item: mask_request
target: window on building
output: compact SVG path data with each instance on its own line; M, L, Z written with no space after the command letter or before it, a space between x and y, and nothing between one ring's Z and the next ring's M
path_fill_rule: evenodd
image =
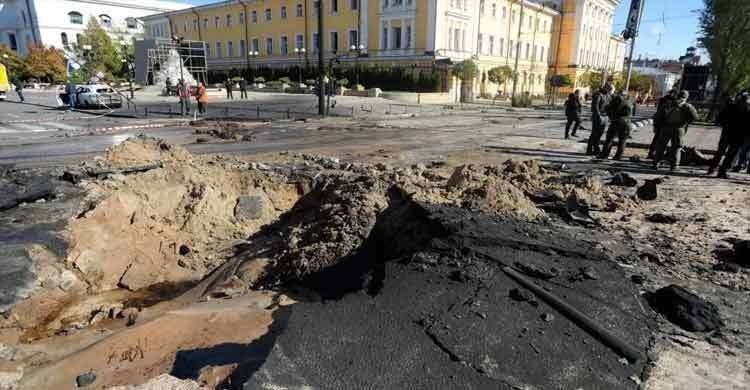
M479 11L480 15L484 15L485 7L485 0L480 0L479 3Z
M313 33L313 38L312 36L313 42L313 52L317 53L320 49L320 38L318 34L319 33Z
M208 29L208 20L209 19L205 18L203 20L203 28L204 30Z
M508 53L508 57L512 58L515 56L515 52L514 42L513 40L509 40Z
M382 28L382 38L381 43L383 51L388 49L388 39L389 37L388 30L387 26Z
M545 48L544 46L540 46L540 50L539 61L544 61L544 54Z
M330 33L330 41L329 43L331 52L336 53L338 52L338 32L334 31L333 31L331 32Z
M259 40L256 38L252 40L252 46L251 50L255 52L259 52Z
M411 49L411 40L412 30L411 25L407 25L405 31L405 48L409 49L410 47Z
M395 49L401 49L402 47L402 38L401 36L402 32L402 28L400 27L393 27L392 29L393 43L392 47Z
M112 26L112 22L111 17L105 14L101 14L103 15L99 15L99 22L102 27L108 28Z
M193 31L197 31L198 29L198 21L199 20L195 19L193 21Z
M360 0L350 0L350 9L352 10L356 10L358 9L359 1Z
M61 42L63 47L67 48L69 45L67 34L63 32L62 34L61 32Z
M286 6L282 6L281 8L280 15L281 19L287 19L287 10Z
M454 29L453 43L453 47L454 51L460 51L461 49L460 43L461 37L461 33L460 29Z
M74 11L68 13L70 23L73 24L83 24L83 17L81 13Z
M215 45L216 50L215 51L215 56L217 57L221 57L222 55L222 46L221 42L216 42Z
M535 30L538 31L540 26L540 19L537 17L535 20Z
M313 4L313 16L317 16L320 8L320 1L314 1Z
M271 21L272 19L272 12L270 8L267 8L265 11L265 21Z
M240 12L238 18L238 22L241 26L242 25L245 23L245 16L244 12Z
M502 9L502 18L505 19L507 18L507 7L504 6Z
M266 38L266 46L265 44L266 55L270 56L273 55L273 38Z
M531 58L532 60L536 60L537 56L537 45L534 45L532 50L532 54Z
M545 21L547 20L543 21L543 32L548 32L547 29L547 21Z
M504 38L500 38L499 41L499 45L498 49L499 53L501 56L505 56L504 47Z
M511 15L511 20L514 25L516 22L516 10L512 10Z
M295 46L297 49L301 49L304 48L304 36L301 34L297 34L296 37L296 41Z
M219 29L220 19L220 17L216 16L214 19L214 25L215 29Z
M246 45L246 41L244 40L240 40L239 43L239 52L240 56L246 56L248 51Z
M496 3L493 3L491 7L491 15L494 19L497 15L497 7Z
M453 35L454 33L453 28L449 28L448 31L448 48L449 50L453 50Z
M234 46L232 41L228 41L227 44L227 56L230 57L234 57Z
M257 15L257 11L253 10L251 14L251 19L252 23L257 23L258 21Z
M337 13L338 11L338 0L330 0L330 8L331 6L330 12L333 13Z
M296 9L296 16L299 17L303 17L303 6L300 2L300 4L297 4Z
M349 33L349 40L348 40L350 49L353 45L353 47L357 48L359 44L358 39L358 31L356 30L350 30Z
M492 55L495 53L495 49L494 44L495 46L495 40L494 36L489 36L489 45L488 50L490 55Z
M126 22L126 26L128 29L132 29L137 27L137 23L135 18L131 17L127 17L125 20Z
M210 43L206 42L205 45L205 52L207 57L210 57L211 55L211 50Z
M461 31L461 39L460 43L461 49L462 51L466 51L466 31L467 30L463 29Z
M183 24L183 33L186 33L187 31L187 29L188 25L186 20Z
M482 34L478 34L477 41L477 53L482 54L483 54L483 44L482 46L483 40L483 36Z
M526 43L525 54L524 59L529 59L530 50L530 46L532 46L528 43Z
M286 56L288 53L288 39L286 36L282 36L280 42L280 53L282 56Z
M227 28L231 27L232 23L232 19L230 14L226 15L226 26Z

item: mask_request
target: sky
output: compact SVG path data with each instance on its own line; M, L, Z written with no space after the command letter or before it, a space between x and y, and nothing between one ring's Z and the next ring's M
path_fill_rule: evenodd
M676 59L685 53L685 49L689 46L697 46L697 35L699 11L703 8L703 0L645 0L645 7L639 35L636 42L634 59L640 55L644 57L666 59ZM620 0L614 21L613 32L619 34L624 28L631 0ZM192 4L204 4L219 1L217 0L186 0Z

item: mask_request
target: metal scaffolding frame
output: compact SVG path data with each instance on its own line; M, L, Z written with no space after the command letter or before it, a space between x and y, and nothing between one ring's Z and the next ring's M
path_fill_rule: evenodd
M179 42L167 39L156 40L156 47L147 49L148 72L147 75L149 84L153 84L154 76L155 71L159 71L162 64L166 63L171 51L176 50L180 56L184 72L190 73L196 81L202 81L207 84L207 64L206 57L205 42L199 41L184 40Z

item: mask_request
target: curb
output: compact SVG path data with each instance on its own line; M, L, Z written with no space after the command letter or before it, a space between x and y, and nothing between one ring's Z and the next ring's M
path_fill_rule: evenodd
M166 127L173 124L163 123L157 124L135 125L124 126L104 127L100 128L86 129L81 129L84 134L82 135L99 135L106 134L119 131L130 130L153 129Z

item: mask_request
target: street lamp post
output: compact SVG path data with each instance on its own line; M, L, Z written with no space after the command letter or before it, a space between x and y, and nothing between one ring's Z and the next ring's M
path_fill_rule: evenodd
M254 72L255 64L255 60L259 53L258 51L249 51L248 54L251 59L252 59L251 68L251 72L250 76L254 84L255 82Z
M365 48L363 44L358 44L360 45L351 45L350 47L350 51L354 52L356 54L355 59L355 71L356 83L355 87L360 84L359 73L360 73L358 64L358 60L362 53Z
M303 84L302 83L302 66L301 68L302 60L302 56L305 54L306 50L304 47L300 48L296 47L294 50L298 57L298 73L299 85Z
M127 52L127 43L122 39L120 42L122 49L123 57L121 61L124 63L127 69L127 75L129 86L129 92L131 101L134 97L133 82L134 65L132 59Z

